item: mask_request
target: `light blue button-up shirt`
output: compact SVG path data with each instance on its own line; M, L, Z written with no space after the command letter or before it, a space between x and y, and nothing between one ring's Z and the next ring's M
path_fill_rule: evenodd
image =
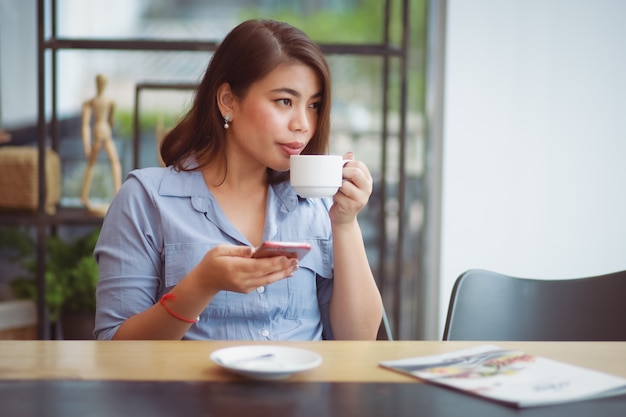
M113 201L105 218L95 252L99 268L95 333L98 339L111 339L120 325L128 318L149 308L156 303L198 264L208 250L219 244L252 245L230 222L207 187L200 172L178 172L170 168L146 168L131 172ZM328 212L332 199L306 199L298 197L287 181L270 186L268 195L266 217L263 240L310 242L312 249L300 262L300 267L292 276L246 294L224 291L218 293L185 335L185 339L252 340L316 340L332 337L328 317L328 306L332 290L333 262L331 227Z

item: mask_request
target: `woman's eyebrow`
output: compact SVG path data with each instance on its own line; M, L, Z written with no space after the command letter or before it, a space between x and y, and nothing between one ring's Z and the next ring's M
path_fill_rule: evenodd
M298 98L302 96L300 92L291 88L285 87L281 87L283 88L278 88L270 91L273 93L286 93ZM322 96L322 92L320 91L310 97L313 98L317 98Z
M282 87L270 91L273 93L286 93L288 94L299 98L301 95L298 91L287 87Z

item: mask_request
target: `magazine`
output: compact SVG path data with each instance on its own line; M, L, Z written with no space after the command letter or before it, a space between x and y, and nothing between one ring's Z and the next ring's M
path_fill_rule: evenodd
M416 377L426 382L446 386L460 391L521 408L545 405L618 395L626 393L626 379L600 372L540 357L530 355L520 351L501 348L493 345L483 345L474 348L443 354L380 362L380 366Z

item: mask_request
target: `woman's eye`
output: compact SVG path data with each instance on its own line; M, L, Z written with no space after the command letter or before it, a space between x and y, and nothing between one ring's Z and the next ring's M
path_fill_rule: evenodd
M291 104L291 99L286 98L282 98L284 99L280 99L276 101L281 104L286 106L290 106Z
M321 107L321 103L319 102L314 102L309 105L309 108L311 108L319 111L320 107Z

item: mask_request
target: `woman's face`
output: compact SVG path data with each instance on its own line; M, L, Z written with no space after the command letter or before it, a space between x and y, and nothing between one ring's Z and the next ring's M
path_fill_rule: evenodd
M278 171L284 171L289 169L290 156L301 153L316 131L318 119L318 110L321 100L321 81L315 72L309 67L300 63L291 63L278 66L264 78L251 85L245 97L235 100L232 122L228 134L228 151L231 156L235 153L247 163L271 168Z

